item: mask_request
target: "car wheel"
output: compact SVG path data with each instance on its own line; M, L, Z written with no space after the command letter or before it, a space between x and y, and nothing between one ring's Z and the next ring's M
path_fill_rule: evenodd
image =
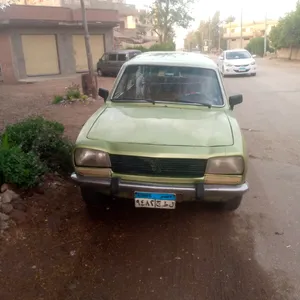
M98 68L97 72L98 76L101 76L99 77L103 76L103 73L100 68L99 70Z
M240 205L242 200L242 197L236 197L231 199L226 202L222 202L218 203L218 208L219 208L225 211L234 211L239 208Z
M256 73L252 73L251 76L256 76Z
M89 214L96 214L100 212L104 212L110 209L110 206L112 201L112 197L107 195L104 195L95 191L94 189L87 187L81 187L81 194L82 198L86 205L87 210Z

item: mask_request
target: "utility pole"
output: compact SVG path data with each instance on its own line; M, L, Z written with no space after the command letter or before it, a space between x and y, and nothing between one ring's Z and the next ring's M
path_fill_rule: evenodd
M267 48L267 13L266 11L265 18L265 25L264 40L264 56L266 56Z
M211 21L209 17L208 31L208 52L210 49L210 43L211 31L210 33L211 29Z
M240 25L241 29L240 36L240 47L242 50L243 46L243 10L241 7L241 18L240 23L241 21Z
M91 85L92 95L94 99L97 99L97 85L94 73L93 62L91 49L90 42L90 36L89 34L87 21L86 14L86 10L84 0L80 0L82 13L82 17L84 30L85 42L87 59L89 72L89 81Z

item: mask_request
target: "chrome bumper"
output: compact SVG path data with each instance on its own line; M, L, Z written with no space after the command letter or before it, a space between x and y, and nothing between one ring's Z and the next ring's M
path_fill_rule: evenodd
M164 193L175 193L177 197L177 202L190 201L225 201L234 197L241 196L248 191L249 187L247 182L240 185L212 185L200 183L198 184L169 184L151 183L127 181L116 178L100 178L81 176L74 173L70 176L72 180L81 186L89 186L106 194L111 194L117 197L134 198L134 191Z

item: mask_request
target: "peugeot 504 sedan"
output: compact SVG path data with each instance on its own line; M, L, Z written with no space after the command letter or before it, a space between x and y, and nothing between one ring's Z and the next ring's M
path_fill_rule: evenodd
M89 208L104 208L113 199L132 199L136 208L176 209L177 203L187 201L214 202L224 210L234 210L238 208L244 194L249 189L246 181L247 163L245 144L237 121L233 114L233 107L243 101L242 95L227 97L218 67L211 59L193 53L183 52L152 52L139 55L123 65L110 92L100 87L99 94L105 100L105 104L88 119L78 136L73 156L75 171L71 177L80 186L83 199Z

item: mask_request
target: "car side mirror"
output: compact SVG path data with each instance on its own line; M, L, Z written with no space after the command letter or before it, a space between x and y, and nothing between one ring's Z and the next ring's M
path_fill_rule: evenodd
M223 57L221 56L219 56L219 60L223 60Z
M243 95L239 94L237 95L231 96L229 97L229 101L230 109L233 110L234 106L239 104L243 102Z
M105 89L101 88L99 88L98 93L98 95L104 99L104 101L106 101L108 97L109 93L109 91Z
M256 57L255 53L253 56L252 54L252 58L255 58Z

